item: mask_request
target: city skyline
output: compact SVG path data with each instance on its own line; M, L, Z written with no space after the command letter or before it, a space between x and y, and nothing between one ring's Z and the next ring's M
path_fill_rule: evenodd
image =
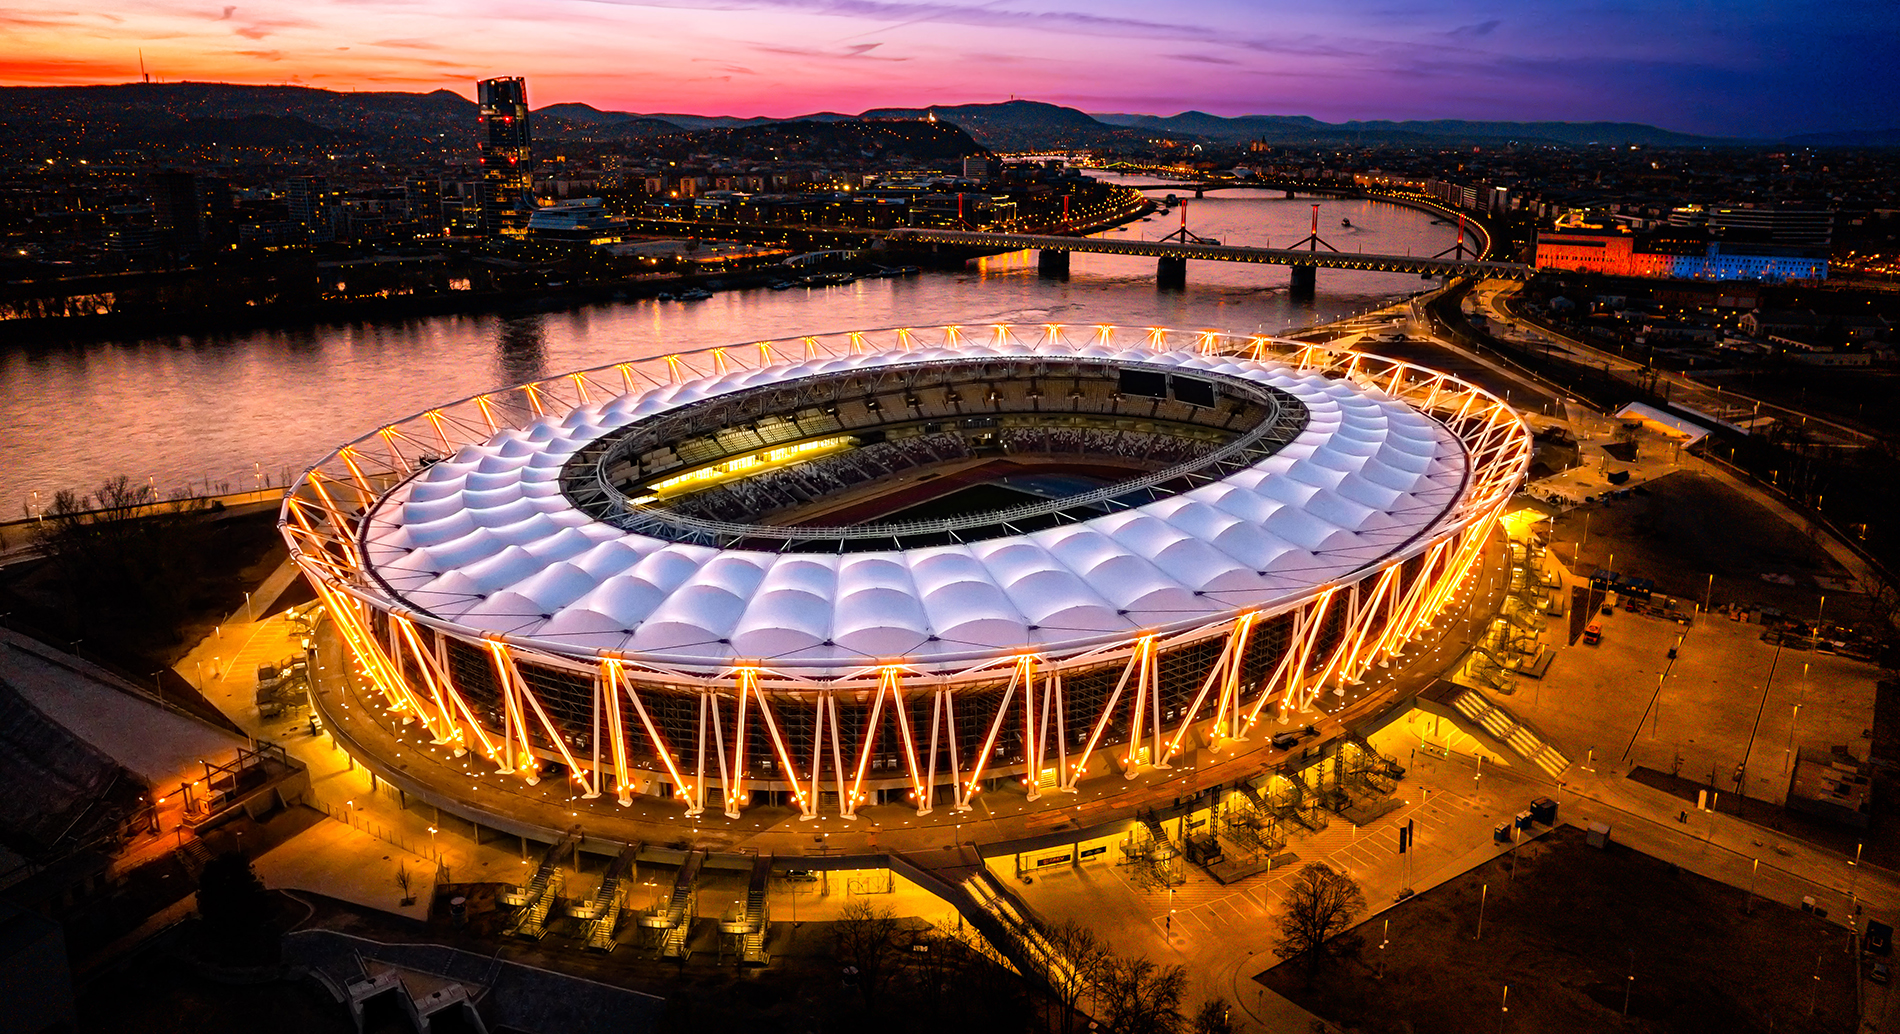
M1352 0L1313 10L1280 3L1210 2L1179 13L1125 0L1105 4L851 0L646 0L642 3L544 1L526 11L495 5L449 11L440 0L322 0L292 9L281 5L152 6L94 0L67 11L0 11L4 82L17 86L136 82L143 69L157 79L299 84L338 89L472 91L475 79L516 74L535 81L535 103L583 102L606 109L784 117L818 111L1029 98L1103 112L1311 115L1326 120L1443 118L1640 122L1708 136L1765 137L1900 125L1900 85L1880 70L1880 56L1900 34L1900 11L1814 3L1707 6L1671 3L1607 6L1470 4L1454 10Z

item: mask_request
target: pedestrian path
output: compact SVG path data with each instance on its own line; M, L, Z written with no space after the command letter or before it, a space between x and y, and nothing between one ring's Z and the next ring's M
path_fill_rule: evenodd
M1461 838L1450 836L1460 818L1468 818L1473 809L1470 801L1449 793L1436 793L1426 800L1405 807L1364 828L1337 821L1315 835L1292 839L1287 848L1299 856L1296 862L1269 874L1224 887L1209 880L1192 880L1168 894L1148 893L1149 923L1154 932L1180 951L1205 938L1219 939L1243 928L1261 928L1269 917L1282 911L1287 889L1301 866L1318 860L1368 886L1369 904L1376 908L1382 903L1370 900L1373 888L1397 890L1405 884L1403 869L1409 864L1413 873L1433 871L1463 852ZM1397 853L1397 830L1408 821L1415 822L1416 838L1409 859ZM1122 880L1132 893L1138 889Z

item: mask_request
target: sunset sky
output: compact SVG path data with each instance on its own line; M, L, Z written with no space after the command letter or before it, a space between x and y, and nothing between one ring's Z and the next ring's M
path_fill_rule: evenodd
M1098 111L1307 114L1331 121L1358 118L1470 118L1640 121L1694 133L1763 135L1900 125L1900 77L1889 64L1900 51L1900 3L1794 0L1527 0L1433 3L1410 0L1212 0L1192 3L1126 0L340 0L224 4L169 0L50 0L45 6L0 8L0 82L13 85L109 83L137 80L139 50L158 78L471 93L474 78L527 75L533 105L579 100L606 109L783 116L815 111L1032 98Z

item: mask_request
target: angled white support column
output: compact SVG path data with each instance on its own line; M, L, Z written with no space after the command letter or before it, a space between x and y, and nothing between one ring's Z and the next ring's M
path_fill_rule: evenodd
M813 697L814 715L813 752L809 777L807 783L811 800L810 810L800 815L802 820L810 821L818 817L818 799L820 792L825 726L827 712L826 699L822 693Z
M747 760L745 749L747 734L747 717L749 697L756 691L757 671L751 668L743 668L737 673L734 736L730 769L730 785L722 791L724 796L724 815L733 819L740 817L740 807L749 800L744 786L747 775ZM722 739L721 744L722 758L724 750Z
M1142 668L1148 650L1152 642L1152 636L1145 636L1138 641L1114 689L1103 706L1078 761L1072 766L1065 766L1063 788L1069 792L1076 792L1076 786L1113 715L1114 708L1134 673Z
M690 792L691 805L688 814L697 815L704 811L705 803L707 741L710 721L710 694L703 688L698 694L695 780Z
M996 713L990 723L983 745L971 765L971 773L968 781L959 783L959 810L965 811L970 810L970 802L980 782L982 774L994 749L999 732L1007 717L1014 694L1019 684L1026 683L1029 677L1031 660L1024 656L1014 667L1011 680L998 704Z
M621 807L629 807L632 802L627 763L625 728L619 705L620 664L617 660L603 659L601 663L601 675L605 683L606 720L612 748L617 802Z

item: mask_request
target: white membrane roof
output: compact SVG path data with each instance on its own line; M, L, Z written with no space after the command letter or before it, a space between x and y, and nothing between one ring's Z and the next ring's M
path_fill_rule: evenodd
M1193 353L1081 348L1060 355L1225 373L1277 387L1306 404L1309 423L1289 445L1245 471L1137 508L1024 535L903 551L827 553L724 550L625 531L580 513L559 488L562 466L579 448L636 421L705 398L779 380L939 359L1051 355L1048 351L971 345L822 359L733 372L611 398L495 435L429 467L382 499L363 533L367 562L393 595L388 606L432 615L475 636L498 633L521 645L578 658L605 652L698 671L750 664L827 676L900 659L927 671L954 671L985 657L1026 649L1058 658L1145 632L1191 627L1246 609L1281 609L1393 559L1413 554L1464 519L1456 504L1468 471L1464 447L1445 426L1373 388L1280 364Z

